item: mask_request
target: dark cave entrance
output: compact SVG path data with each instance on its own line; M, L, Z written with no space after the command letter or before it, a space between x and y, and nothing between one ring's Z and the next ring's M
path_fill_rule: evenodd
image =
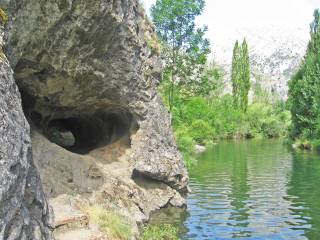
M108 113L100 113L92 115L82 115L74 117L64 118L58 118L50 121L46 128L46 137L52 142L72 152L79 154L86 154L95 149L102 146L105 146L123 137L130 137L130 130L133 119L129 113L124 114Z
M47 136L50 141L55 143L60 146L65 148L70 151L81 154L84 154L94 149L100 145L98 144L107 144L109 143L113 133L113 127L112 123L103 124L99 119L95 119L80 117L81 118L76 118L56 119L50 122L48 126L47 132Z
M129 145L130 145L130 138L131 134L137 131L139 127L134 117L127 108L117 105L106 105L93 112L92 109L94 106L79 110L66 108L58 108L47 104L46 99L37 99L22 91L21 91L23 107L26 116L31 125L32 126L40 131L47 139L69 151L79 154L87 154L93 150L113 143L121 139L126 138ZM39 110L35 110L36 102L40 103L39 106L41 106Z

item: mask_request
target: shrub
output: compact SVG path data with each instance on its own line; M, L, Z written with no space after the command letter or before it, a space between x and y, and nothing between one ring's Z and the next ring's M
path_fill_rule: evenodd
M129 222L122 216L114 212L111 212L106 210L99 206L94 206L96 207L89 207L86 211L89 215L90 216L90 220L99 225L100 228L102 232L106 234L110 239L119 240L126 240L131 238L133 234L132 231L132 227L131 227Z
M185 106L183 110L184 118L189 123L193 123L191 122L195 119L203 119L201 120L207 119L209 118L210 110L209 106L205 99L201 97L193 97Z
M261 127L261 130L264 136L268 138L275 138L280 137L280 136L282 129L281 130L282 124L273 116L263 120Z
M141 239L144 240L177 240L179 239L178 234L178 229L172 225L166 224L161 224L163 225L155 226L148 226L144 228Z
M213 127L209 125L209 123L201 119L197 119L193 121L189 130L189 134L196 142L200 144L204 144L205 142L205 140L212 138L214 128Z
M185 153L193 154L195 148L195 144L196 144L192 137L185 135L186 136L182 136L177 139L179 150Z
M188 128L184 127L180 127L175 133L179 150L182 152L183 158L186 166L189 170L196 162L196 159L192 156L194 152L196 143L193 139L193 138L188 135Z

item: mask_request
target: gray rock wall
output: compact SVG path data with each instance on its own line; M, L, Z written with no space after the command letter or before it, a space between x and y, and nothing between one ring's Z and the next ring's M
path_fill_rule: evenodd
M7 49L8 56L12 64L19 87L23 94L27 115L37 115L39 127L45 134L51 122L58 119L98 119L96 125L102 121L103 130L111 125L118 130L116 135L121 135L121 128L130 133L131 149L130 160L135 172L156 180L166 183L175 189L184 192L187 188L187 173L175 143L171 129L170 116L157 93L156 89L160 79L161 64L158 55L148 48L148 41L152 36L153 30L145 16L138 0L90 0L0 0L0 4L4 5L12 19L10 27ZM106 139L96 139L98 145L103 145Z
M31 142L29 132L29 125L22 111L20 94L13 77L13 73L8 61L0 47L0 148L0 240L24 240L28 239L33 240L47 240L52 239L52 224L50 212L42 189L40 178L32 159ZM0 45L3 46L3 37L4 33L2 25L0 28Z

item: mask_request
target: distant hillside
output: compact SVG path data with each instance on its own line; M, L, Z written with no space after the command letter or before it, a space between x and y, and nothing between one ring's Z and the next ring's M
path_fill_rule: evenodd
M225 79L227 92L231 91L230 80L230 72L233 46L236 39L242 40L245 36L249 44L252 72L252 81L256 83L260 83L263 89L278 94L281 98L286 99L288 91L287 83L288 81L299 65L304 56L309 39L309 35L308 28L284 28L267 26L269 27L253 27L245 29L233 31L227 39L221 39L213 44L214 60L221 64L227 73Z

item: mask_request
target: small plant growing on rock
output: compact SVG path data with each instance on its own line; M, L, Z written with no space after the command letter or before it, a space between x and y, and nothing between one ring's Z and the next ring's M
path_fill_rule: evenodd
M6 59L6 57L2 47L0 45L0 60L2 60Z
M161 224L163 225L156 226L152 226L150 225L145 227L143 231L141 239L144 240L177 240L179 239L178 234L178 229L172 225L168 224Z
M1 7L0 9L0 14L1 24L4 25L8 22L8 17L5 12Z
M108 238L108 239L121 240L126 240L131 238L133 234L132 227L131 227L129 222L122 216L114 212L109 211L99 206L95 206L93 207L88 207L86 210L89 216L91 221L96 224L99 225L100 229Z
M160 54L162 52L162 48L161 43L157 37L157 36L153 34L151 37L147 37L146 39L148 48L152 51L152 53L156 54Z

